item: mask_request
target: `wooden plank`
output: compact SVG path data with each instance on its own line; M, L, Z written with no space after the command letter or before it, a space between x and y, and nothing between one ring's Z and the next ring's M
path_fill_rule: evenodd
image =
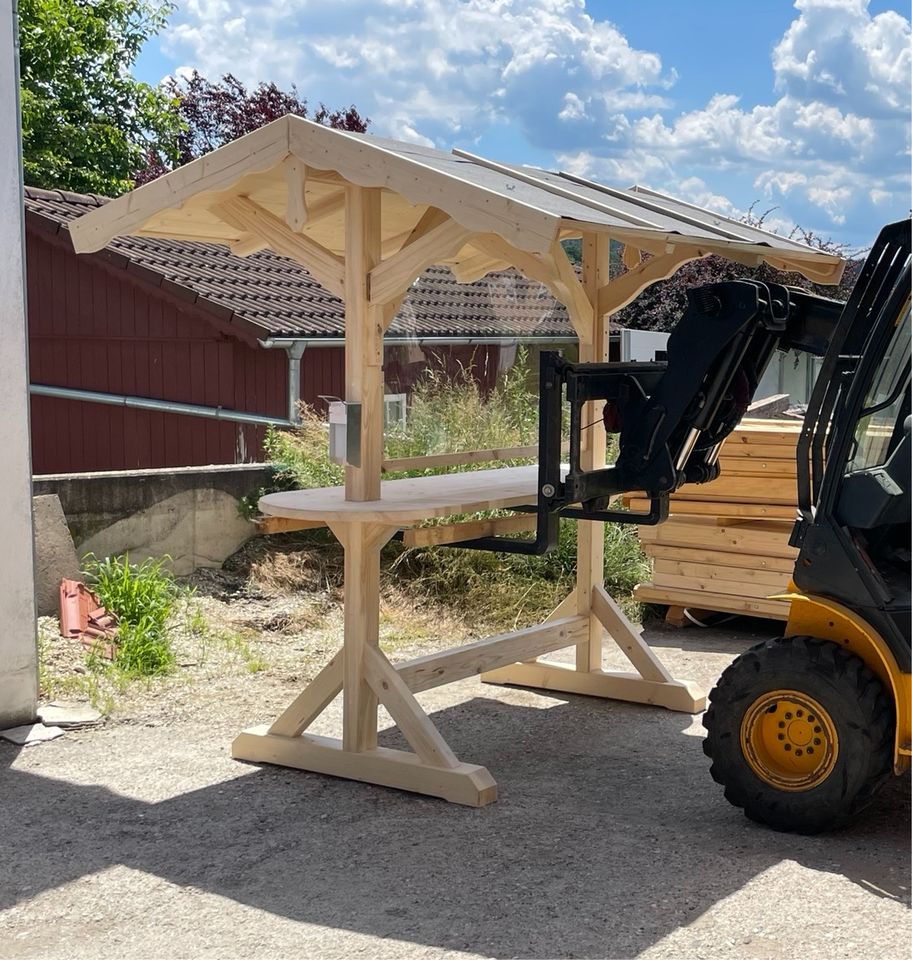
M413 548L441 545L480 538L514 534L537 530L537 516L533 514L521 514L516 516L502 517L409 529L404 532L403 541L406 547Z
M459 283L475 283L492 272L507 270L512 265L504 261L495 260L484 254L480 254L458 261L449 263L450 269Z
M254 524L260 534L278 534L325 527L326 522L318 520L306 520L272 516L263 516L255 519Z
M728 476L724 474L716 480L702 484L685 484L677 491L677 495L689 500L703 500L715 502L783 504L797 506L797 485L795 480L777 480L773 478L745 476Z
M801 423L797 421L766 421L757 419L745 420L741 421L725 441L726 444L751 443L776 444L786 446L795 446L800 435Z
M768 599L772 594L781 593L787 587L788 579L780 580L777 586L746 579L704 579L700 577L656 572L653 576L652 583L656 588L688 591L694 593L709 593L740 598ZM736 568L727 568L733 572Z
M338 527L344 540L344 591L343 712L343 743L346 750L364 751L376 748L377 716L377 701L364 676L365 649L379 646L379 602L380 550L397 528L373 524L331 524L334 534Z
M672 676L614 600L606 591L602 585L598 584L593 588L592 601L592 612L641 676L647 680L659 682L672 682Z
M780 443L748 442L737 440L732 444L727 439L723 446L720 459L727 462L740 461L745 459L780 460L788 462L796 462L796 451L793 445Z
M246 197L232 197L223 199L212 206L212 211L226 223L244 233L254 234L264 238L275 252L289 257L303 264L319 283L336 296L344 298L344 265L341 259L313 240L293 231L281 220L267 210Z
M645 543L657 543L711 550L730 551L791 559L797 557L797 550L787 544L792 524L782 521L752 520L742 526L714 521L710 518L676 516L663 524L653 527L639 527L640 540Z
M494 234L476 234L472 240L472 246L489 255L492 259L510 263L528 278L542 283L557 297L556 291L559 284L559 276L553 265L549 260L521 250L511 245L503 238Z
M408 289L412 283L427 267L455 254L464 246L471 236L471 232L451 218L420 237L410 242L397 254L377 264L369 273L369 291L371 305L382 305Z
M246 234L237 240L231 241L228 244L230 250L233 255L240 257L245 257L264 249L268 248L269 245L266 239L258 235L250 234Z
M432 766L453 769L459 767L459 761L444 739L420 706L404 681L379 649L367 644L363 649L365 677L378 698L422 761Z
M572 616L525 629L488 638L453 649L423 656L396 666L397 671L407 686L414 692L426 690L479 674L504 665L517 662L577 644L587 636L589 628L588 617Z
M789 603L783 601L752 598L748 599L713 593L660 587L649 582L637 586L634 590L634 598L641 602L674 605L774 619L788 620Z
M389 459L383 461L383 470L389 472L428 469L483 462L516 459L529 459L538 457L538 444L508 448L497 448Z
M343 678L343 651L339 650L308 685L269 727L270 734L292 737L299 736L342 690Z
M555 241L552 245L549 258L553 271L557 276L556 290L558 299L566 306L571 322L580 342L581 359L585 344L591 342L594 335L593 326L596 313L594 300L590 298L590 291L583 286L567 256L565 249L559 241ZM596 249L601 242L609 242L607 236L590 234L589 239ZM600 352L596 346L596 353Z
M794 484L797 473L797 462L795 458L781 459L770 459L755 457L726 456L723 448L723 452L720 458L720 465L723 476L742 476L761 477L771 479L776 482L789 481Z
M748 518L794 520L796 516L796 507L783 505L748 503L746 504L694 500L673 496L670 501L670 515L695 516L708 516L726 518ZM624 501L635 513L648 511L650 503L647 499L629 498L624 497Z
M672 710L690 713L701 713L706 705L706 696L700 687L691 681L656 682L644 679L639 674L599 670L582 672L571 668L565 664L548 661L538 661L534 663L518 663L484 674L481 680L488 683L513 684L546 690L607 698L666 707Z
M657 561L662 559L732 567L739 569L753 569L783 573L790 577L794 569L794 559L753 554L740 551L730 552L706 549L689 546L678 546L656 543L644 544L645 553Z
M695 578L708 583L716 580L727 581L752 582L768 587L768 593L781 592L787 587L791 571L759 569L749 565L749 561L742 567L736 567L719 564L685 561L661 558L653 560L654 579L663 583L665 574Z
M380 785L441 798L451 802L477 807L492 803L497 797L497 784L484 767L463 763L453 768L429 766L413 753L379 747L359 753L347 752L338 740L307 734L294 738L270 734L267 727L261 725L238 734L232 745L232 758L257 763L268 763Z

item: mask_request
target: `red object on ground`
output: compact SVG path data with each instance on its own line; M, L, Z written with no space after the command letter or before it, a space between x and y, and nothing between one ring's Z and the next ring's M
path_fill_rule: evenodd
M64 579L60 583L60 627L61 635L67 638L80 640L87 648L109 659L114 660L118 618L102 606L97 596L88 589L82 582ZM106 640L114 641L106 644Z

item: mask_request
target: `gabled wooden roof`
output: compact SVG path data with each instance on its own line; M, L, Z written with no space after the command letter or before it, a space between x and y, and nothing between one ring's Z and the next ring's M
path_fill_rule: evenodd
M763 260L780 269L796 271L819 283L837 283L844 265L840 258L643 188L615 189L560 173L499 164L461 152L448 153L406 143L330 129L295 116L286 116L78 219L70 228L77 252L98 250L116 236L129 235L224 243L241 255L266 246L302 261L334 294L342 292L345 254L344 186L382 188L380 222L382 256L398 260L394 269L375 268L371 300L382 302L385 290L400 290L402 278L433 263L448 263L460 280L472 280L510 263L537 280L541 257L553 256L556 241L589 233L607 233L637 253L624 261L633 268L644 251L670 264L715 252L753 266ZM643 280L661 279L657 263ZM402 256L409 245L415 246L411 260ZM417 246L414 241L429 234L434 238ZM624 305L611 297L610 310Z

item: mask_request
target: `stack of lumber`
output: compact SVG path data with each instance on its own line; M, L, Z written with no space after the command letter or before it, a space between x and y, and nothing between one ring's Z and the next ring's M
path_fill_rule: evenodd
M660 603L671 607L739 613L784 620L788 617L788 601L767 599L785 591L792 572L797 551L788 544L797 509L796 468L796 443L802 426L798 421L745 419L726 441L720 455L721 475L715 482L699 485L685 485L671 499L669 520L657 526L639 528L641 543L653 563L653 580L637 587L634 594L641 602ZM648 502L635 496L625 500L633 510L647 510Z

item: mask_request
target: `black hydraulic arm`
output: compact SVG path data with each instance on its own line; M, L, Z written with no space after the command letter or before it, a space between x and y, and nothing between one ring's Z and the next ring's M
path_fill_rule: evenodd
M707 483L719 475L718 458L721 444L742 417L775 350L794 348L820 355L824 353L843 304L779 286L751 281L726 281L689 290L687 309L668 340L666 361L641 363L570 363L556 353L542 353L540 370L538 502L523 508L538 515L536 539L491 537L459 543L454 546L533 554L544 553L556 544L560 517L651 525L667 519L670 495L684 483ZM581 465L586 431L595 425L584 420L593 407L604 406L602 418L607 432L617 434L618 456L613 465L589 471ZM650 510L637 513L610 506L612 498L634 491L646 496ZM561 463L565 421L569 437L568 463Z

